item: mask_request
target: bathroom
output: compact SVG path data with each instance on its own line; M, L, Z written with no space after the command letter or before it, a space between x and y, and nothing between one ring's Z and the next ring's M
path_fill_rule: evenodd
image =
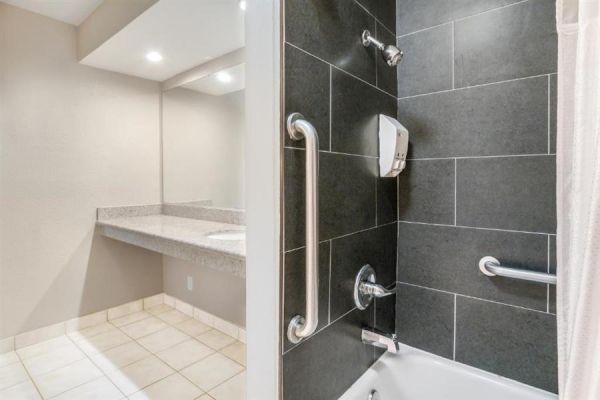
M600 235L600 121L600 2L593 0L0 0L0 399L365 400L506 400L595 400L600 398L600 282L595 241Z

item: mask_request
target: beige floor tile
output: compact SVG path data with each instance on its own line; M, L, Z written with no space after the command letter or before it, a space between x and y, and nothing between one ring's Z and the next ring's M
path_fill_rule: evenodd
M215 350L205 345L194 339L190 339L155 354L173 368L179 370L200 360L215 352Z
M238 363L245 366L246 364L246 345L238 341L221 349L219 352L232 359Z
M121 331L117 329L115 329L92 337L83 339L80 341L76 342L77 346L84 352L89 355L108 350L131 341L131 338Z
M191 316L187 315L182 312L178 310L172 310L167 312L159 314L157 317L169 324L172 325L185 321L192 318Z
M14 363L19 362L19 359L16 352L12 351L6 353L0 354L0 367L3 367Z
M132 338L137 339L142 337L153 333L168 327L166 323L159 319L155 317L150 317L137 322L132 323L121 327L120 329Z
M30 375L35 376L47 373L57 369L61 368L81 359L85 358L85 354L76 346L72 344L53 349L41 355L23 360L23 363Z
M215 400L246 400L245 379L245 373L241 373L211 390L209 393Z
M20 359L25 359L38 356L55 349L65 346L70 346L74 344L70 339L65 336L60 336L60 337L46 341L42 342L16 350L17 354L22 358Z
M151 317L152 315L145 311L138 311L140 312L135 312L113 320L109 322L115 326L119 327L145 319Z
M182 374L206 392L212 389L235 375L243 371L243 367L221 354L216 353L195 363L181 371Z
M204 393L203 391L179 374L174 374L166 378L149 386L142 391L134 394L128 398L131 400L193 400Z
M155 356L151 356L134 363L122 369L111 372L108 375L109 379L125 394L128 396L176 372Z
M197 399L195 400L216 400L208 394L205 394L201 396Z
M190 337L177 329L172 327L169 327L139 339L136 341L141 345L151 352L156 353L189 339Z
M174 308L166 304L161 304L156 306L148 308L149 309L145 310L151 314L156 315L173 310Z
M41 396L39 394L32 381L28 379L28 380L0 391L0 399L5 400L41 400Z
M40 376L33 377L35 383L44 398L50 398L74 388L102 376L102 372L88 359L84 359L76 362L69 365Z
M90 355L90 359L105 373L120 369L152 355L150 353L136 342L132 341L103 352Z
M19 362L20 363L13 363L0 368L0 390L4 389L22 382L27 381L29 377L23 365Z
M107 322L92 326L84 329L71 332L67 334L69 338L76 342L107 332L117 330L114 326Z
M189 319L179 323L174 326L191 336L195 337L203 333L210 331L213 328L201 322L194 319Z
M221 332L217 330L212 330L197 336L198 340L212 348L218 350L231 344L235 342L236 339Z
M109 379L104 376L72 389L56 397L52 398L52 400L117 400L124 399L124 396Z

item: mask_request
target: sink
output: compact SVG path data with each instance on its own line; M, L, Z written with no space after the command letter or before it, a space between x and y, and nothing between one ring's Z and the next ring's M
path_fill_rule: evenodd
M208 232L207 237L211 239L227 241L240 241L245 240L245 231L237 230L226 230L222 231L218 231L209 233Z

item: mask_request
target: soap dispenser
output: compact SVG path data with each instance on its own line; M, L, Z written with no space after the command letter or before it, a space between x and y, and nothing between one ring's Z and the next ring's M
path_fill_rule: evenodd
M395 119L379 113L379 173L380 177L395 177L406 167L406 158L408 147L409 132L402 124Z

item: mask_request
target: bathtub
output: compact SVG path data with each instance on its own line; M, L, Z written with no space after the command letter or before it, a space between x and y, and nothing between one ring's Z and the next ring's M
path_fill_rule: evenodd
M557 400L557 395L493 374L449 360L406 346L401 346L400 352L396 354L386 353L349 388L340 398L340 400L367 400L373 390L377 390L377 395L372 397L373 400Z

